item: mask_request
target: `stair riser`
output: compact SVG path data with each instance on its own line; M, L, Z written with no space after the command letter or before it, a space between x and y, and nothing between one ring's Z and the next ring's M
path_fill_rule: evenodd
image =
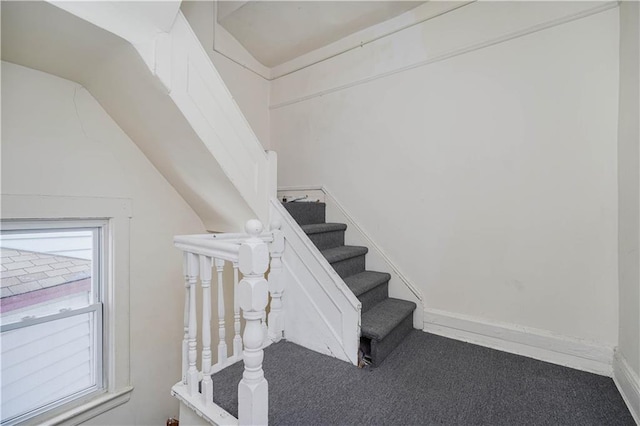
M387 298L388 298L388 281L386 283L379 285L372 289L358 296L358 298L362 304L362 313L366 312L373 306Z
M401 342L409 333L413 328L413 314L410 314L381 341L371 341L371 348L372 366L378 367L386 358Z
M341 278L343 278L365 271L365 255L355 257L332 263L331 265Z
M345 231L330 231L332 232L327 232L312 234L308 235L311 240L318 249L321 250L338 247L344 245L345 235Z
M284 203L283 205L299 225L304 225L325 223L325 203L317 203L295 202L293 203Z

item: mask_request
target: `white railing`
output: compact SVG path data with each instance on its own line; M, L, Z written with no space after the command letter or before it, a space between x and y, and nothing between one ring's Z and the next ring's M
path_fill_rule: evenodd
M268 385L262 368L263 348L272 342L281 340L283 333L282 289L280 260L284 246L284 239L277 224L272 225L272 231L264 233L262 224L257 220L251 220L245 226L246 234L214 234L179 236L174 238L175 246L184 253L185 296L184 333L182 344L182 380L172 387L172 394L201 417L215 424L268 424ZM214 403L212 374L240 360L244 360L245 368L238 387L238 420ZM230 265L233 269L233 303L225 306L224 265ZM218 336L217 349L217 361L213 365L211 343L212 303L216 303ZM231 355L227 346L227 327L225 320L226 309L233 309L233 331ZM197 310L200 305L197 300L198 281L202 289L202 300L201 341L198 342ZM215 274L217 287L216 298L212 301L212 281ZM267 322L266 309L269 300L269 291L271 291L271 308ZM241 337L240 310L245 322L244 333ZM199 343L201 348L201 369L197 368ZM270 268L269 281L265 280L265 272ZM239 271L243 276L239 282Z

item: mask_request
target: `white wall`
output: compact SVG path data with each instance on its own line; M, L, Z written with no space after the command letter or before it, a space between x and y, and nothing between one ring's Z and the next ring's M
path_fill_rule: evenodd
M208 51L209 54L217 70L223 79L229 90L254 132L262 144L265 150L271 150L270 129L269 93L270 82L262 77L237 64L237 63L214 51Z
M183 284L181 254L173 247L172 237L177 234L205 232L202 221L84 88L75 83L34 70L2 62L2 194L25 194L131 198L133 205L130 236L131 262L130 278L131 336L131 380L135 388L129 402L92 420L89 424L120 425L163 424L169 416L177 416L179 403L169 393L171 386L180 379L180 344L182 336Z
M272 82L271 140L279 156L279 186L326 185L347 210L424 295L427 308L536 329L615 346L618 332L616 142L618 90L618 12L614 4L563 2L479 2L465 7ZM579 19L573 19L587 10L601 12ZM557 19L568 21L560 25L548 24Z
M640 35L639 31L640 19L640 8L638 3L624 1L620 7L621 28L620 49L620 87L618 156L619 238L620 319L619 351L638 377L640 374L640 223L640 131L638 121L640 114L639 102L640 94L639 78L640 72Z
M210 1L183 1L181 7L182 11L228 88L254 132L262 144L265 150L271 149L270 136L270 122L269 103L270 85L268 80L222 55L214 50L214 23L216 2ZM241 45L237 44L232 47L240 54L249 55Z

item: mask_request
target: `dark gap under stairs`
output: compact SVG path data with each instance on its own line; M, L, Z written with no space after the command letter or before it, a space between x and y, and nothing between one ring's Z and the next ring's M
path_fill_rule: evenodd
M391 277L388 273L365 270L365 257L368 251L367 247L345 245L345 232L348 225L340 223L326 223L326 204L318 202L287 202L284 206L362 304L361 329L361 339L360 346L366 360L374 367L379 366L413 328L413 313L416 308L416 303L388 297L388 282Z

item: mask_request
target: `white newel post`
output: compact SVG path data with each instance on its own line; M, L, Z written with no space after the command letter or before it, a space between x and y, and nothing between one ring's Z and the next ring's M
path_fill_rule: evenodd
M239 252L239 267L244 276L239 285L239 292L240 306L243 311L243 316L246 322L243 340L244 344L244 350L243 357L245 366L243 377L238 386L238 404L239 424L244 425L263 425L268 423L268 385L262 367L263 355L263 334L261 326L261 322L268 300L268 292L267 283L264 276L269 264L269 254L267 245L258 238L263 228L262 224L257 220L249 220L244 228L251 238L241 245Z
M211 257L200 255L200 274L203 296L202 333L202 371L203 377L201 390L203 401L206 404L213 401L213 385L211 375L211 295L212 261Z
M242 350L241 324L240 317L240 310L238 290L239 283L238 270L238 262L233 262L233 274L234 304L234 328L233 351L233 356L237 358L241 356Z
M280 222L274 222L271 227L273 234L273 241L270 246L271 262L268 283L269 291L271 295L271 307L268 319L269 337L272 341L277 342L281 340L283 336L284 324L284 316L282 300L282 295L284 288L282 277L282 262L281 258L284 250L284 236L280 230L281 226Z
M224 260L222 259L216 259L215 262L217 272L218 282L218 325L219 333L218 356L218 363L223 364L226 362L227 358L226 333L225 322L224 289L223 280Z
M187 253L187 263L189 287L189 319L188 342L188 360L187 383L189 394L194 395L198 393L198 372L196 367L197 357L197 343L196 345L197 331L196 302L196 288L198 276L198 256L192 253Z

